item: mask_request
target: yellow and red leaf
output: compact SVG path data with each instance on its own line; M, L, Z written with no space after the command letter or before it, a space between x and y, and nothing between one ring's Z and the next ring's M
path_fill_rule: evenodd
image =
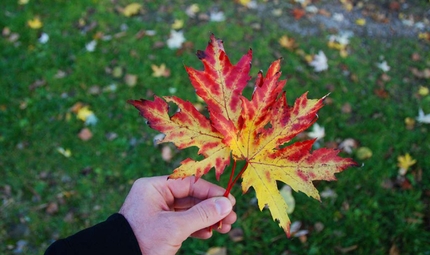
M189 158L182 161L180 166L173 171L169 178L182 178L193 175L200 178L214 167L218 180L232 157L234 161L245 160L245 166L234 180L230 179L227 189L227 194L234 183L242 174L242 188L245 193L251 186L255 189L260 209L268 207L273 217L289 236L290 221L287 212L288 206L276 187L278 181L288 184L296 191L300 191L320 201L319 193L312 183L315 180L335 180L334 174L356 164L353 160L339 157L337 150L323 148L311 151L315 140L291 143L294 137L311 126L317 119L317 112L323 105L324 97L320 99L308 99L306 92L296 100L292 106L288 105L283 87L287 84L285 80L280 80L280 60L273 62L265 75L261 72L257 74L254 91L250 100L241 95L250 78L249 74L252 55L251 50L241 58L236 65L232 65L224 50L222 41L212 35L205 51L198 51L197 55L204 65L204 70L201 71L186 67L191 82L196 92L207 104L210 115L209 119L197 111L191 103L176 97L155 97L153 102L145 99L128 101L137 108L143 117L147 119L150 127L165 134L164 142L172 142L179 148L197 146L204 159L197 161ZM180 110L170 117L168 111L168 103L175 103ZM232 174L237 165L233 164Z

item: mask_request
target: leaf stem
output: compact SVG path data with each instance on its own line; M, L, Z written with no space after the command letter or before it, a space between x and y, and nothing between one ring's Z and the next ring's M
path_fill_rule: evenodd
M234 179L232 182L232 177L233 177L236 166L236 162L235 160L232 169L231 176L230 174L230 179L227 186L226 191L224 194L224 197L228 197L229 194L231 190L234 185L239 179L243 173L246 169L248 165L248 162L246 161L245 165L244 165L239 173Z

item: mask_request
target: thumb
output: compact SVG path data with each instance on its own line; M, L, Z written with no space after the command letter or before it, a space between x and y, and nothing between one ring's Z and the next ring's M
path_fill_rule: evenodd
M199 230L206 228L215 224L220 221L228 215L232 210L232 203L228 198L224 197L213 197L205 200L197 204L186 211L175 213L176 217L176 221L181 229L183 230L183 233L187 235L186 238L193 233Z

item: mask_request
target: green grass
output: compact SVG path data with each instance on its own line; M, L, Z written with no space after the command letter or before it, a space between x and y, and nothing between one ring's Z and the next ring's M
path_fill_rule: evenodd
M422 97L416 95L420 85L429 87L429 81L412 76L410 68L430 68L429 44L414 38L377 39L356 37L351 40L349 57L341 58L336 50L327 48L326 36L301 36L285 32L270 20L260 20L253 10L245 10L232 3L201 1L199 5L202 13L214 8L224 11L227 18L225 22L197 21L187 17L184 10L192 1L144 1L144 14L128 18L118 14L112 1L93 0L73 1L31 1L22 7L12 0L4 0L0 14L0 29L7 27L20 36L16 42L10 42L8 36L0 37L0 178L0 254L12 254L19 240L27 241L23 254L41 254L54 239L64 237L107 218L110 214L118 211L133 181L139 177L169 174L184 158L194 154L194 149L177 152L171 163L162 161L159 148L153 148L152 139L156 132L149 129L133 107L125 103L129 99L148 98L148 94L169 95L169 88L177 88L175 95L193 102L197 101L183 65L201 68L201 64L194 54L197 49L204 49L211 32L223 39L230 59L235 62L252 47L254 57L251 75L255 76L259 69L265 70L279 54L283 56L283 77L288 78L286 89L289 103L308 90L311 98L319 98L330 92L331 102L320 111L318 123L326 128L325 144L352 137L374 153L370 159L355 159L362 167L349 169L338 175L338 182L319 182L315 184L320 191L329 188L336 192L338 197L323 199L321 203L295 192L296 209L290 216L293 221L302 221L302 229L310 230L305 243L298 238L287 239L267 210L260 212L253 200L254 192L242 195L238 185L232 189L237 201L238 222L233 226L244 230L244 241L234 242L226 235L216 235L208 241L189 239L184 244L180 254L203 254L212 246L226 246L229 254L310 254L340 254L343 248L353 247L353 254L387 254L394 244L402 254L430 254L430 248L430 146L429 125L417 123L412 130L405 129L404 118L417 116L419 107L430 113L430 96ZM299 55L281 48L277 41L285 33L295 38L301 49L310 54L323 50L329 59L329 70L316 74ZM194 45L180 54L166 47L153 47L158 42L166 42L171 24L177 18L185 20L184 37ZM388 180L395 182L398 170L397 157L409 152L417 162L406 176L411 182L411 189L385 188L381 184ZM98 118L97 125L89 127L94 136L88 141L80 140L77 135L84 125L69 109L78 102L88 105ZM389 81L383 82L389 97L381 98L373 93L383 72L375 66L382 54L391 67ZM129 27L124 36L107 41L99 40L95 52L87 52L84 47L99 32L108 35L120 34L122 23ZM136 74L139 79L135 87L126 86L122 77L116 78L105 69L121 66L125 73ZM152 78L151 64L163 64L172 70L168 78ZM84 34L78 27L79 19L98 23L94 29ZM36 15L43 21L43 28L34 31L25 24ZM90 87L98 86L102 89L116 83L117 91L89 94ZM135 35L141 30L156 30L156 35L137 39ZM49 215L45 209L51 202L59 205L58 212ZM72 156L67 158L56 151L59 146L71 150ZM50 36L48 43L40 44L37 40L42 31ZM343 113L342 108L348 102L352 107L351 113ZM63 79L54 77L60 69L68 74ZM410 55L415 52L421 55L420 61L412 61ZM31 89L37 80L43 80L44 85ZM315 223L325 226L320 233L315 230ZM118 134L115 140L106 139L110 133ZM221 177L221 184L226 186L228 175ZM204 177L215 182L214 173ZM118 6L125 6L128 2L118 0ZM251 26L260 22L261 30Z

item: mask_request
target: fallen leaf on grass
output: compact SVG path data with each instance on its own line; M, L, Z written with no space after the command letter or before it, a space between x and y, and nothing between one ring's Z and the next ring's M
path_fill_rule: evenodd
M225 21L225 16L223 12L222 11L216 12L218 11L213 11L215 12L210 12L209 19L210 21L215 22L220 22Z
M398 162L397 166L399 167L399 175L404 176L407 172L410 167L416 163L416 160L411 157L409 153L407 153L404 155L398 156L397 160Z
M321 192L320 191L320 196L323 198L327 198L336 199L338 195L337 194L335 191L327 187Z
M352 11L353 7L353 5L351 1L349 0L340 0L340 1L342 4L344 9L348 11L348 12Z
M418 38L421 39L428 41L430 41L430 32L422 32L424 33L419 33Z
M29 0L18 0L18 4L20 5L24 5L28 4Z
M188 6L185 12L189 17L194 18L196 15L200 10L199 6L197 5L199 4L190 4L192 5Z
M413 129L415 125L415 121L414 119L410 117L406 117L404 121L406 126L406 129L411 130Z
M55 202L50 202L47 206L45 210L46 213L50 215L52 215L58 212L59 211L59 207L57 203Z
M399 249L396 244L393 243L389 251L389 255L399 255L401 254Z
M298 8L296 8L292 10L292 14L293 16L296 20L300 20L306 13L305 10Z
M430 78L430 69L428 68L426 68L421 71L418 69L414 67L410 69L413 75L417 77L417 78L421 78L428 79Z
M164 161L169 162L170 162L173 157L173 155L171 147L167 145L164 145L161 150L161 156Z
M130 87L134 87L137 83L138 76L133 74L126 74L124 78L124 82Z
M318 12L318 8L314 5L310 5L305 7L306 12L313 14L319 13Z
M165 137L165 134L161 133L156 135L153 138L153 145L156 146L160 144Z
M67 73L65 71L59 70L58 70L56 74L55 73L54 78L59 79L61 79L67 76Z
M358 245L351 245L353 246L344 247L336 246L335 249L342 253L348 253L357 249L358 247Z
M364 19L357 19L355 22L356 24L360 26L364 26L366 24L366 20Z
M142 5L138 3L132 3L128 5L122 10L122 14L127 17L130 17L139 13L139 12L142 8Z
M182 28L184 24L184 21L181 19L175 19L174 23L171 26L171 28L177 30Z
M224 247L212 247L204 254L207 255L227 255L227 249Z
M314 56L313 60L308 64L313 67L315 72L320 72L328 69L327 57L325 56L324 52L320 50L318 54Z
M388 66L387 61L382 61L382 62L377 64L377 67L383 71L384 72L388 72L390 70L390 66Z
M418 93L420 96L424 96L423 97L428 95L429 93L429 88L424 86L420 86L419 91L418 89Z
M278 40L278 41L280 45L284 48L288 49L289 50L293 50L297 48L297 45L294 39L295 38L289 38L288 36L284 35Z
M294 237L299 237L307 235L309 231L307 230L301 230L302 223L299 221L294 221L296 222L291 223L290 232L291 230L291 236Z
M35 18L27 21L27 24L30 28L35 29L40 29L43 25L42 20L41 22L40 18L36 17Z
M365 147L360 147L357 151L356 155L358 159L362 160L366 159L371 158L373 154L371 150L369 148Z
M353 151L353 149L356 149L358 144L357 141L351 138L347 138L339 144L339 149L340 149L349 154L351 154Z
M58 152L67 158L71 157L72 154L70 150L69 149L65 149L61 147L58 147L57 150Z
M49 35L45 33L42 33L38 40L40 44L41 43L42 44L46 44L49 40Z
M288 206L287 211L288 214L290 214L294 211L295 207L295 200L292 194L292 190L290 186L288 185L284 185L280 190L280 192L285 201Z
M94 52L96 48L97 44L97 41L95 40L93 40L91 41L85 45L86 50L89 52Z
M321 126L316 123L312 126L312 131L307 134L308 136L309 137L318 140L322 139L325 135L325 131L324 127Z
M425 114L423 110L421 109L419 109L419 113L417 118L416 116L416 120L421 123L423 123L430 124L430 114Z
M159 66L152 64L151 67L153 71L152 77L169 77L170 75L170 69L166 68L166 66L164 63Z
M118 134L114 132L108 132L105 136L108 141L111 141L117 138L118 136Z
M77 111L77 118L85 122L86 125L94 125L96 124L98 120L94 113L91 110L90 111L88 106L84 106Z
M170 36L168 40L167 41L167 46L171 49L175 49L180 48L185 41L185 38L182 31L179 31L171 30Z
M120 78L123 74L123 68L121 66L117 66L113 68L112 71L112 76L115 78Z
M91 139L93 135L91 131L87 128L83 128L79 133L78 136L81 140L86 141L90 140Z
M233 228L228 234L230 238L233 242L239 242L243 240L244 238L244 234L242 229L240 228Z

